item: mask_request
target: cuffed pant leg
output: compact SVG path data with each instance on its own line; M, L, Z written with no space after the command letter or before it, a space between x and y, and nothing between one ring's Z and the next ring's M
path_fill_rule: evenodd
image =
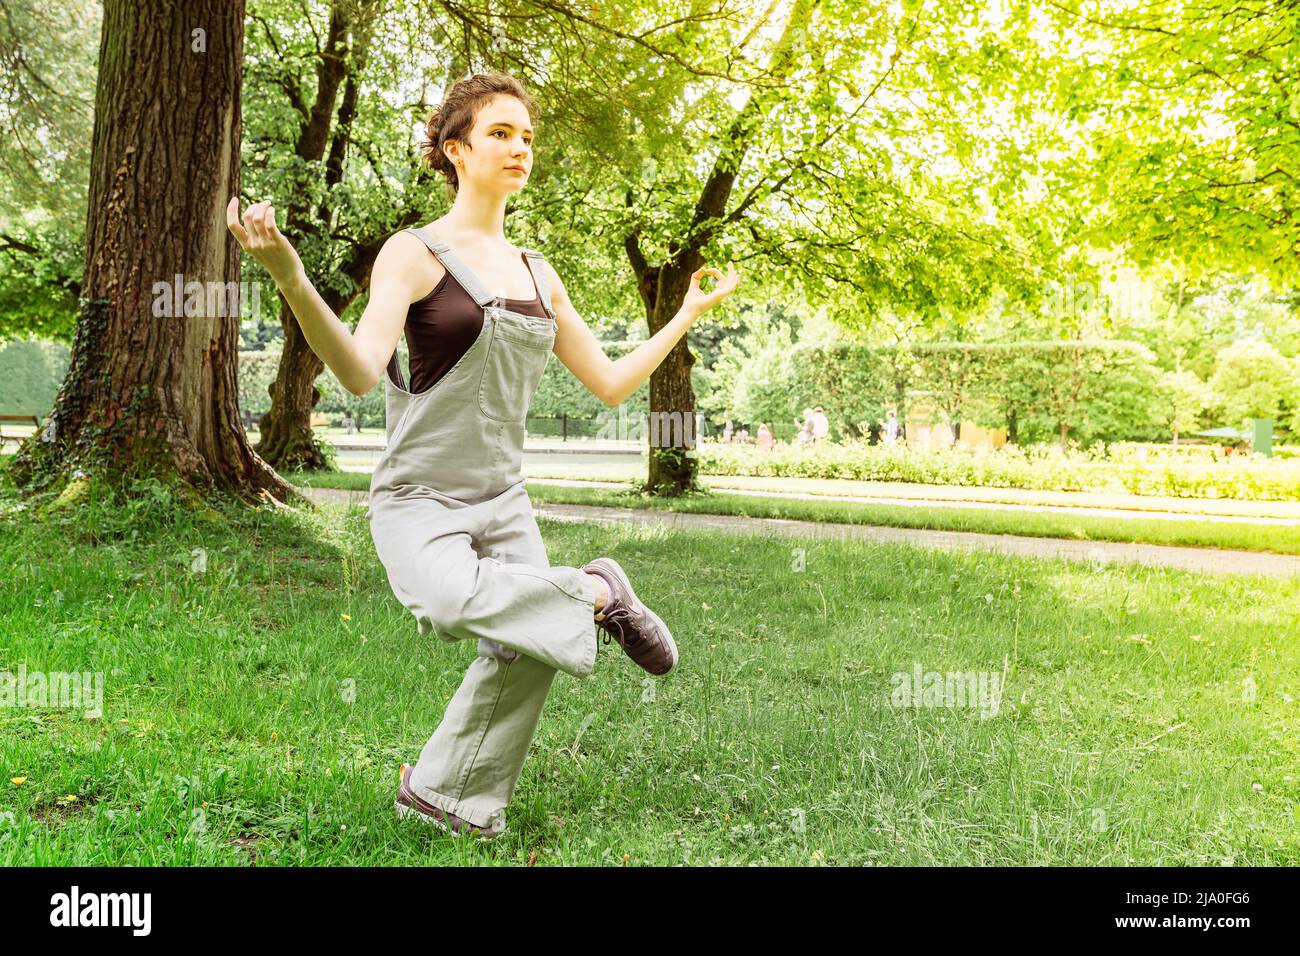
M508 659L480 644L480 654L471 664L461 684L448 705L444 718L424 747L410 782L421 798L474 824L496 832L505 827L504 813L526 760L545 700L557 671L536 659L506 650Z

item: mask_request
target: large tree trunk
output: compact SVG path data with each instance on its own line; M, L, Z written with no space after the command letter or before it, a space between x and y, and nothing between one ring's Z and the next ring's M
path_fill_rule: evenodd
M69 369L47 427L23 444L12 468L17 481L30 491L45 489L75 469L99 474L116 487L127 488L129 478L151 476L208 491L225 490L251 502L265 491L280 499L299 496L248 445L237 407L238 312L230 314L228 297L207 294L208 289L238 289L240 249L225 225L225 204L238 193L244 0L196 0L183 6L162 0L105 0L95 110L82 301ZM183 284L201 282L205 294L174 296L174 276Z
M670 497L701 489L696 480L696 461L691 453L696 445L695 423L696 405L690 371L696 359L688 348L687 337L683 335L650 378L650 418L647 429L648 455L648 476L644 490L651 494ZM671 321L690 286L691 276L704 262L699 250L690 247L676 261L646 270L642 282L649 329L652 336Z

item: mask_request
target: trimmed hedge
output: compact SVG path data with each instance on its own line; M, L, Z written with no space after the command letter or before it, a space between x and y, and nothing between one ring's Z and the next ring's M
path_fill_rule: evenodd
M702 474L774 477L795 477L1013 488L1052 491L1128 492L1136 495L1283 501L1300 499L1300 462L1271 460L1242 455L1215 462L1155 462L1094 460L1078 454L1064 454L1048 449L1024 450L1011 446L995 451L918 451L895 445L870 445L858 441L824 444L811 450L779 442L770 453L751 445L724 445L706 441L699 443L697 460Z

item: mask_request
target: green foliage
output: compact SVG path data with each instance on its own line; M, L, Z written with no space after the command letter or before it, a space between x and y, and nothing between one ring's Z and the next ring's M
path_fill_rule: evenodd
M1022 442L1055 432L1063 448L1070 436L1087 445L1096 440L1155 437L1163 431L1157 391L1158 375L1152 352L1139 344L1120 341L1020 343L991 347L1009 357L1010 374L1023 384L1015 388L1022 400L1019 430Z
M1174 436L1191 432L1198 428L1204 411L1214 400L1210 388L1193 372L1185 370L1177 372L1166 372L1161 377L1159 385L1159 399Z
M752 314L744 335L723 339L713 368L700 371L699 409L718 425L731 418L746 422L784 422L794 417L795 397L791 386L798 380L791 357L793 332L787 323L770 321L767 316Z
M75 291L80 286L83 253L81 232L66 236L54 234L52 224L37 228L16 225L5 246L5 237L0 236L0 338L31 337L70 342L74 334L77 306Z
M0 339L31 336L71 342L82 269L93 120L92 110L101 19L101 4L87 0L70 0L52 5L33 0L6 0L0 20L0 165Z
M1055 21L1056 112L1074 123L1064 134L1084 136L1089 146L1087 163L1072 149L1051 165L1067 184L1090 191L1095 210L1093 239L1123 243L1140 265L1175 258L1196 274L1221 268L1248 269L1270 277L1280 287L1300 280L1300 259L1294 254L1300 231L1300 196L1293 161L1300 152L1300 106L1295 59L1300 13L1294 5L1212 0L1192 5L1161 2L1118 7L1107 0L1076 0L1048 8Z
M314 412L330 415L341 421L345 414L350 414L359 427L382 427L385 423L385 396L383 378L364 395L358 396L348 391L339 381L333 372L327 368L314 384L322 394ZM325 441L322 446L332 451L333 445Z
M801 346L793 351L791 361L796 381L791 388L791 405L785 419L802 418L802 409L822 404L832 427L832 437L840 430L865 430L865 423L884 418L894 392L895 379L890 361L905 356L909 361L912 357L908 350L890 348L878 349L849 345L823 347Z
M1240 426L1247 418L1268 418L1277 421L1287 416L1300 414L1300 378L1295 363L1285 358L1269 343L1258 341L1245 341L1231 345L1220 354L1210 386L1217 397L1226 422L1231 426Z
M1252 339L1268 342L1286 357L1300 354L1300 290L1284 294L1275 293L1258 277L1227 274L1193 281L1174 273L1168 276L1154 275L1152 280L1165 283L1149 317L1126 324L1116 334L1144 343L1156 353L1160 367L1170 370L1189 369L1205 382L1212 376L1220 353L1235 342Z
M66 373L69 362L69 349L63 344L24 339L11 341L0 350L0 414L33 414L44 420L53 408L56 395Z
M869 445L855 440L807 449L781 442L769 453L754 446L701 443L698 456L702 474L813 478L1032 489L1050 491L1128 492L1139 495L1284 501L1300 499L1300 462L1236 456L1226 460L1147 460L1126 456L1114 461L1085 454L1064 454L1049 448L1022 449L1011 446L995 451L968 452L959 450L921 451L898 445Z
M802 408L822 404L832 424L832 435L863 436L892 409L931 408L931 421L958 422L966 419L990 427L1006 426L1021 443L1065 437L1086 444L1098 440L1161 437L1167 417L1161 407L1153 353L1139 344L1119 341L1085 342L937 343L875 348L861 345L798 346L790 354L788 377L768 387L776 420L798 417ZM717 385L722 397L709 400L715 420L728 417L753 422L736 399L736 382L748 382L763 365L738 350L727 361L735 380Z
M276 351L252 352L241 350L238 354L238 388L241 413L259 417L270 409L270 397L268 389L275 379L280 353Z

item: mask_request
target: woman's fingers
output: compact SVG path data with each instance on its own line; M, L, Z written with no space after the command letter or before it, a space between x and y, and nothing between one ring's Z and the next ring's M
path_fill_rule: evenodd
M235 236L242 246L246 247L249 237L247 232L239 222L239 201L237 196L231 199L227 209L227 223L230 230Z
M734 267L734 263L728 262L728 272L725 276L720 270L714 269L707 270L715 275L718 280L713 291L713 295L720 298L734 290L739 280L739 276Z
M269 199L254 204L244 213L244 221L250 235L255 239L265 241L268 237L265 222L266 209L270 204Z
M707 309L718 304L735 290L739 281L739 274L736 270L733 262L728 261L727 266L728 271L724 274L720 269L709 267L702 267L693 273L691 279L692 288L705 297L701 303L702 308ZM706 274L715 277L714 289L706 293L700 285L700 281Z
M240 217L238 197L233 197L227 207L227 226L247 252L254 246L271 245L277 243L282 237L275 220L274 209L269 199L251 205Z
M715 268L702 267L693 274L692 279L692 284L703 291L699 281L706 275L711 275L716 279L719 284L722 280L722 274Z
M246 216L246 221L251 223L250 233L260 240L266 240L266 234L264 220L264 213L269 201L262 201L251 206Z

